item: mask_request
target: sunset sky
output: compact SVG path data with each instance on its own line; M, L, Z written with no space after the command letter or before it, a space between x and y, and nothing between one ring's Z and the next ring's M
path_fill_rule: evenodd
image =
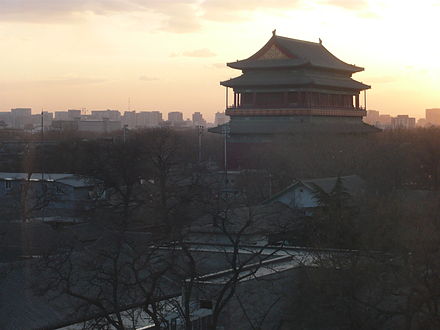
M211 121L215 112L224 110L224 88L219 85L220 81L239 75L239 71L227 68L225 63L248 57L261 48L271 36L271 31L276 28L278 35L317 42L320 37L325 47L342 60L366 68L365 72L356 74L353 78L373 86L368 93L368 108L393 115L406 114L424 118L424 108L440 107L440 0L233 0L0 0L0 111L7 111L13 107L32 107L34 112L62 110L73 108L127 110L130 97L132 110L183 111L187 118L195 111L201 111Z

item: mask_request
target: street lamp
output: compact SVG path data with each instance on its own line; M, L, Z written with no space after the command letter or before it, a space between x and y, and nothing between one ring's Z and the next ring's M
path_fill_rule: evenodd
M225 179L225 184L227 184L227 140L230 136L230 128L229 123L227 123L222 126L222 133L224 136L224 161Z
M197 125L198 137L198 160L200 164L202 160L202 136L204 133L204 126L202 125Z

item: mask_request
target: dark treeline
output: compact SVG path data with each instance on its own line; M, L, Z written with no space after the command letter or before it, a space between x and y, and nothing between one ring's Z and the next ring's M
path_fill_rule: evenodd
M426 128L425 129L403 130L390 130L370 135L314 136L291 137L272 144L263 151L250 153L248 162L271 173L275 182L279 187L295 178L309 178L356 174L362 177L377 190L392 190L407 187L421 189L438 190L440 186L440 128Z
M92 164L101 153L113 152L123 158L124 154L121 150L131 153L133 163L141 161L148 149L158 143L158 135L167 136L168 140L173 139L174 157L183 162L196 162L198 158L198 138L197 131L193 130L174 131L169 129L160 128L131 131L127 132L125 136L122 132L117 132L111 135L83 134L73 132L65 134L60 134L55 132L45 133L43 146L40 142L42 140L41 135L26 138L21 145L15 147L18 152L8 163L1 163L0 170L6 172L24 172L28 171L39 172L43 169L46 173L66 173L93 174ZM203 154L207 160L217 161L222 155L222 146L218 136L212 134L208 134L203 137Z
M262 146L243 155L245 168L265 170L271 174L275 192L296 178L311 178L343 175L356 173L361 176L378 190L391 190L407 187L421 189L438 190L440 186L440 128L425 128L412 130L391 130L369 135L313 136L293 136L275 141L266 147ZM132 153L132 162L141 161L150 146L156 145L158 132L168 131L168 135L173 136L175 158L184 163L196 163L198 158L198 140L196 131L173 131L165 129L130 131L124 139L122 133L104 137L93 135L85 137L73 134L67 135L52 134L45 137L46 144L42 146L28 141L9 162L0 164L0 172L24 172L28 171L39 172L43 168L45 172L93 174L91 166L100 154L114 150L115 154L124 155L118 148ZM202 140L202 156L204 161L212 161L222 168L223 156L223 140L221 135L206 133ZM42 138L33 137L33 142L38 141Z

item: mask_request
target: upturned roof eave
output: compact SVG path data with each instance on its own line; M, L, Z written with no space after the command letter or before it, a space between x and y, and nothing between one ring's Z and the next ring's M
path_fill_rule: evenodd
M314 64L310 61L306 61L298 63L289 63L283 62L278 65L273 62L267 65L261 65L265 63L258 63L265 60L253 60L247 59L234 62L230 62L225 65L231 68L240 70L255 69L259 69L261 70L270 69L297 68L310 66L308 67L314 68L332 71L348 73L352 73L352 74L364 71L366 68L355 66L350 64L346 64L348 68L337 68L333 66L322 66Z
M278 63L273 60L262 60L246 59L241 61L231 62L227 63L226 65L231 68L240 70L253 69L272 69L276 68L280 69L284 68L303 67L311 64L310 61L304 60L299 61L297 60L282 60Z
M351 88L340 86L329 85L323 84L318 84L311 82L300 84L283 83L275 84L250 83L234 83L234 80L238 78L234 78L224 81L220 82L220 85L225 87L234 88L258 87L294 87L292 86L299 87L327 87L348 90L354 90L359 91L371 89L371 86L356 81L358 84L363 85L358 88Z
M273 35L266 43L266 44L255 53L249 57L245 59L227 63L227 66L236 69L246 69L259 68L264 69L258 61L259 66L252 63L257 63L259 56L263 54L267 50L274 45L289 59L302 60L309 63L313 66L338 71L349 72L354 73L364 71L364 67L359 67L355 65L344 62L330 52L321 42L319 43L284 37L273 34ZM308 49L311 46L324 52L325 56L336 61L336 63L324 66L314 65L310 58L299 56L292 48L291 43L295 43L294 47L301 45L307 45ZM292 63L292 66L298 66L298 63ZM284 64L279 67L283 67L286 65ZM268 66L273 68L277 66ZM316 53L316 50L312 51Z

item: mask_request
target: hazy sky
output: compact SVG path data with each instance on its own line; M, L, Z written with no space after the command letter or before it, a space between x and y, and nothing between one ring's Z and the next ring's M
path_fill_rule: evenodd
M313 41L323 40L323 45L343 61L367 68L364 73L355 74L353 78L373 86L368 93L369 108L392 114L408 114L423 118L425 108L440 107L440 0L179 0L0 0L0 110L5 111L12 107L32 107L35 113L43 109L50 111L74 108L127 110L130 97L132 110L183 111L186 118L195 111L201 111L211 120L215 112L224 110L224 89L218 82L237 75L239 71L227 68L225 63L250 56L271 37L271 31L276 28L278 35Z

